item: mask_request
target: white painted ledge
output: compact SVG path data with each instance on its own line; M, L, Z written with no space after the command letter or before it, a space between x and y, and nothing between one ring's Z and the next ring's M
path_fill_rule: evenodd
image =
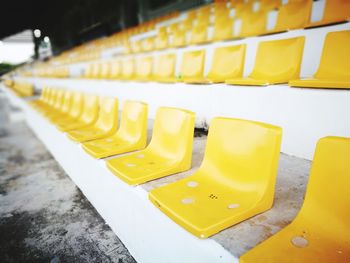
M148 192L139 186L133 187L126 184L113 175L106 167L104 161L94 159L84 152L79 145L69 140L64 134L60 132L50 123L34 110L23 100L17 97L8 89L2 88L6 95L12 103L22 109L27 123L41 141L45 144L47 148L108 224L125 245L133 256L139 262L147 262L152 263L159 262L176 263L180 262L187 263L197 262L206 263L228 262L232 263L239 262L236 258L215 241L211 239L201 240L184 230L156 208L148 199Z

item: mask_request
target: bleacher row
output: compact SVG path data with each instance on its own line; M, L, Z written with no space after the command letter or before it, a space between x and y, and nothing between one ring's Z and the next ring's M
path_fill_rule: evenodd
M102 62L90 64L84 74L84 78L101 79L107 79L168 82L203 83L216 83L223 82L233 85L248 85L261 86L273 84L287 83L291 86L319 88L350 88L350 73L346 70L350 65L350 54L347 50L350 43L350 30L331 32L327 34L318 70L314 76L308 79L299 79L304 45L304 37L300 37L259 42L253 72L244 79L243 74L246 44L215 48L210 71L204 76L205 50L188 51L184 53L179 76L175 75L176 53L163 54L156 57L147 56L136 59L115 60L111 62ZM56 73L56 77L61 76Z
M69 71L67 67L57 66L61 65L101 59L103 51L113 48L121 49L118 58L122 58L126 55L133 54L146 54L151 51L185 47L189 45L205 44L210 42L236 39L282 32L292 30L320 26L347 21L350 17L350 5L348 0L326 0L321 20L315 22L311 21L311 15L314 5L312 0L291 0L287 2L278 0L250 1L221 1L187 12L183 19L179 13L174 13L159 20L147 22L136 27L124 30L109 37L99 39L64 53L54 58L49 62L38 66L36 70L24 72L28 76L33 75L59 77L68 77ZM269 28L269 14L271 13L277 12L277 19L273 28ZM171 21L163 26L156 23ZM177 19L174 23L171 19ZM234 32L239 28L239 32ZM150 36L146 35L151 32Z
M154 189L149 192L149 198L152 203L178 224L197 237L206 238L226 228L239 223L271 208L273 204L276 177L282 137L282 128L264 123L232 118L215 117L210 124L205 153L201 166L195 173L181 180ZM195 113L177 108L159 107L154 121L151 141L147 144L148 105L142 102L126 101L123 106L120 124L118 129L118 99L110 97L99 97L95 95L63 89L45 87L39 99L28 103L72 140L81 143L84 150L95 158L111 157L105 162L111 172L129 185L136 185L191 169L191 163ZM348 192L350 165L350 138L338 137L325 137L318 141L304 203L298 215L291 224L241 257L240 262L282 262L287 253L296 262L350 262L350 229L348 225L350 198ZM130 153L122 156L113 156L123 153Z
M28 82L23 82L14 81L10 79L6 79L4 83L7 87L12 89L12 90L17 96L22 97L29 97L34 95L34 85Z

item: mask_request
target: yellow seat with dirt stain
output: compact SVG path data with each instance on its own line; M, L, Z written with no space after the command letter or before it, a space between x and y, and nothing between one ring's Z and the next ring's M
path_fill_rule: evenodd
M55 125L61 131L65 131L65 132L86 127L93 124L97 119L98 115L99 107L98 102L98 98L96 95L88 94L84 94L84 104L82 112L78 118L76 119L70 119L66 121L61 121Z
M114 174L127 183L131 185L141 184L146 182L190 169L191 165L195 114L190 111L174 108L162 107L157 110L154 124L152 138L150 144L143 150L124 156L114 158L107 161L107 166Z
M99 100L99 112L97 120L94 124L87 127L82 128L73 130L67 133L69 139L79 142L83 142L102 138L107 137L111 135L116 132L118 125L118 99L110 97L101 97Z
M326 37L323 49L320 63L319 67L313 78L309 79L303 79L291 80L289 83L290 86L298 87L323 88L350 89L350 54L349 50L350 44L350 29L345 31L341 31L333 32L328 33Z
M147 142L147 131L148 107L146 103L134 101L126 101L123 106L120 124L120 126L116 133L108 137L83 143L83 149L92 156L96 158L103 158L115 155L129 152L144 149Z
M270 238L249 251L240 258L241 263L253 263L281 262L290 263L294 262L325 263L335 262L340 263L346 263L350 262L350 226L349 222L350 214L350 197L349 193L350 177L350 138L338 137L326 137L319 140L316 149L309 180L303 205L299 213L292 223Z
M183 55L181 67L180 72L180 80L181 80L186 83L201 83L203 80L204 67L205 59L205 50L199 50L195 51L189 51L184 53Z
M45 117L51 121L52 120L63 118L68 115L70 109L72 104L73 94L73 92L68 90L65 90L63 95L63 99L62 103L58 109L57 111L46 114Z
M266 41L259 43L259 44L256 56L254 68L251 74L245 78L235 78L226 80L226 84L240 85L263 86L274 84L287 83L291 80L299 77L305 38L306 37L297 37L295 38Z
M149 192L149 198L152 203L178 224L196 236L202 238L208 237L222 230L267 210L271 208L273 204L275 186L282 134L282 128L263 123L237 119L218 117L212 120L209 130L204 158L200 168L192 175L186 178L153 190Z
M78 119L82 113L83 109L84 102L83 97L83 93L74 91L72 93L72 101L69 110L65 116L54 117L50 118L50 121L56 125L61 125L72 122L78 121Z

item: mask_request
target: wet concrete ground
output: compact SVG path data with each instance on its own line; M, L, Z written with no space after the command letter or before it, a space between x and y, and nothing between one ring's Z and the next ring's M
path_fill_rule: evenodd
M8 105L4 98L0 98L0 248L1 262L107 262L130 263L135 261L123 244L108 226L57 163L43 145L23 122L9 123L5 112Z

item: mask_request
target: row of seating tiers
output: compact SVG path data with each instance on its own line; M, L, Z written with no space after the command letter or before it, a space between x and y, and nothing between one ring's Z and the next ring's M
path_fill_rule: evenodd
M69 50L54 58L44 65L49 66L75 63L99 59L104 50L112 48L121 48L121 54L135 54L164 49L184 47L190 45L204 44L209 42L243 38L281 32L298 29L321 26L335 23L344 22L350 19L350 2L346 0L326 0L322 17L317 21L311 21L312 10L315 5L312 0L290 0L286 3L280 0L250 0L246 1L219 1L187 12L184 16L180 16L179 12L175 12L168 15L151 20L132 28L126 29L107 37L95 40ZM276 23L271 27L268 21L272 14L277 14ZM152 33L150 36L141 37L145 33ZM136 36L141 36L137 39L133 39ZM167 22L170 24L157 24Z
M90 64L84 74L84 78L112 79L146 81L171 82L200 83L215 83L224 82L235 85L251 85L260 86L283 83L287 83L291 86L321 88L350 88L350 73L347 69L350 65L350 54L347 50L350 44L350 30L327 33L324 45L319 67L314 76L308 79L299 79L304 43L304 37L300 37L260 42L257 51L254 69L248 77L243 78L243 73L245 54L245 45L238 45L215 48L211 68L208 74L204 76L205 50L188 51L183 54L179 76L175 75L176 54L172 53L160 55L156 57L150 56L145 56L138 59L131 58Z
M22 82L14 81L10 79L8 79L4 82L5 86L6 86L11 89L14 93L21 97L29 97L34 95L34 85L28 82Z
M206 238L222 230L269 209L273 206L274 191L282 136L282 128L268 124L240 119L217 117L211 120L204 158L200 167L195 173L183 179L154 189L149 192L149 198L152 203L178 224L197 237ZM195 113L182 109L162 107L157 110L154 122L151 141L147 146L147 104L135 101L126 101L123 106L120 125L118 129L118 99L110 97L100 97L75 91L45 87L39 100L31 101L31 105L60 130L67 133L69 139L81 143L84 150L95 158L113 157L106 160L107 167L119 178L127 184L136 185L190 169L191 165L191 155L194 132ZM350 138L338 137L325 137L318 141L304 203L296 219L287 227L242 256L239 262L285 262L286 253L295 262L335 262L344 263L350 261L350 228L348 223L350 198L347 188L350 182ZM123 153L130 153L122 156L113 156ZM333 184L329 188L330 177Z

